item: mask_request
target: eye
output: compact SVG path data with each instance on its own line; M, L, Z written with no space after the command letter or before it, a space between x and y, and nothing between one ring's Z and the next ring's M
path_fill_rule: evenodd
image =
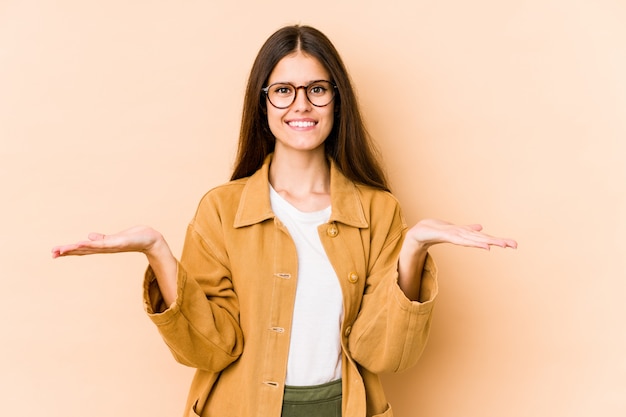
M319 84L315 84L315 85L310 86L308 90L310 94L318 96L323 95L329 90L323 85Z
M274 86L273 86L271 90L272 94L283 96L288 96L293 94L293 87L287 84L278 84Z

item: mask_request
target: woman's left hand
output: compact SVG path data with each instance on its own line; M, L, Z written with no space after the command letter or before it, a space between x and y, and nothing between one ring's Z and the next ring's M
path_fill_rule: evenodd
M426 219L419 222L407 232L406 243L416 245L425 250L436 244L447 243L462 246L478 248L489 250L491 246L517 248L517 241L507 238L494 237L482 232L482 226L478 224L462 225L457 225L440 220L432 219Z
M399 274L398 284L410 300L420 300L421 275L429 248L434 245L444 243L489 250L491 246L498 246L504 248L517 248L517 243L514 239L494 237L482 232L482 226L478 224L462 225L457 225L444 221L432 219L426 219L419 222L408 231L400 252L398 270ZM427 297L423 293L421 297Z

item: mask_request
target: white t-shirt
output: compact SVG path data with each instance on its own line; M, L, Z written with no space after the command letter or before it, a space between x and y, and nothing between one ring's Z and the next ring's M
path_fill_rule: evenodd
M328 222L331 211L331 207L315 212L302 212L293 206L283 198L270 186L270 197L272 210L288 230L295 244L298 257L298 277L290 343L286 384L296 386L316 385L326 383L341 378L341 360L340 329L343 316L343 304L342 293L338 278L324 250L319 237L317 226Z

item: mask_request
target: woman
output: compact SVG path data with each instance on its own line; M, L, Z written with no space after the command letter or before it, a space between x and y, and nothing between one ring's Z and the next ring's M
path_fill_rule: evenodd
M408 230L396 200L391 194L364 127L347 71L331 42L315 28L293 25L276 31L263 45L253 65L246 91L237 159L231 181L206 193L188 229L181 259L177 262L161 234L148 227L136 227L114 235L90 234L87 241L53 248L53 257L133 251L145 253L149 263L144 286L145 308L178 361L196 369L184 416L359 416L392 416L377 374L386 371L398 371L414 365L421 354L428 336L433 300L437 292L436 268L427 251L432 244L447 243L487 249L492 245L515 248L517 242L482 234L480 225L458 226L435 220L423 220Z

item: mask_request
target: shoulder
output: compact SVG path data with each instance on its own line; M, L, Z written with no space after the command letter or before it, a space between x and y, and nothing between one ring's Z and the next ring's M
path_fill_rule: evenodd
M374 229L381 228L395 230L403 230L407 228L407 224L399 201L391 192L363 185L357 185L357 189L361 197L362 204L370 225Z
M248 181L248 177L236 180L227 182L209 189L200 199L194 219L195 221L200 217L212 216L216 215L221 217L229 212L234 212L236 211L243 192Z
M226 199L230 199L239 196L243 191L250 177L239 179L227 182L214 187L210 189L204 194L200 200L200 204L213 202L220 201Z
M400 204L396 197L391 192L365 185L355 184L355 187L365 208L369 206L377 209L390 210L400 210Z

